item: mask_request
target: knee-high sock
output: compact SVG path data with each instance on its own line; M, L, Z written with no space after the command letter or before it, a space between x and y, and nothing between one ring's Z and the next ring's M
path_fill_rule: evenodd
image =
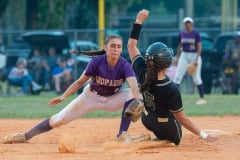
M201 84L197 86L199 94L200 97L203 98L204 98L204 91L203 84Z
M119 132L117 136L117 137L121 135L123 133L121 132L127 131L129 127L131 122L130 118L128 118L124 117L124 113L127 107L132 101L134 99L132 99L130 100L126 102L125 101L124 107L122 111L121 123L120 124Z
M44 132L46 132L52 129L52 128L49 123L50 118L48 118L44 120L32 128L32 129L25 133L25 137L27 141L28 140L35 136Z

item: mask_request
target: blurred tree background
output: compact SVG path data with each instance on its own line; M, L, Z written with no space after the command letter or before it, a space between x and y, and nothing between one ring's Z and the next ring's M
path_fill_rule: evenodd
M167 0L103 0L105 4L105 33L108 34L114 33L118 34L121 29L125 30L129 29L132 22L135 18L137 12L141 9L148 9L151 13L148 20L145 24L148 29L165 29L169 31L178 31L182 26L182 18L189 13L193 17L195 22L194 24L196 28L200 28L204 31L208 32L210 36L214 36L221 31L221 26L223 26L222 2L230 3L238 0L218 0L214 1L204 0L173 0L175 1ZM98 2L101 0L0 0L0 31L1 31L7 33L7 38L10 43L14 33L27 30L68 30L91 29L96 33L98 29ZM237 17L231 18L233 22L229 23L228 20L232 15L230 7L228 7L224 17L225 17L225 24L233 30L239 28ZM84 36L89 37L88 32L81 32L82 37ZM210 32L208 28L214 28L214 32ZM0 32L0 45L2 40ZM128 32L124 32L125 36L127 36ZM239 9L240 3L237 3ZM193 5L189 7L189 3ZM236 13L240 14L240 10ZM76 35L72 35L72 37L76 37Z
M15 29L62 29L71 28L76 29L93 28L97 28L98 21L98 0L37 0L1 0L0 3L1 10L0 15L0 20L4 21L3 27L10 30ZM133 1L123 0L116 0L112 1L110 0L106 0L105 3L106 8L105 13L107 15L118 13L116 14L125 12L127 8L131 5ZM106 26L108 26L109 20L106 15ZM136 2L142 0L135 0Z
M3 22L2 27L9 30L18 29L76 29L93 28L97 28L98 20L98 0L16 0L1 0L0 3L1 10L0 11L0 23ZM152 14L161 15L178 14L179 8L184 8L184 0L176 0L172 1L168 0L151 0L147 1L141 0L105 0L105 10L106 24L105 24L107 28L116 27L121 23L119 20L119 16L124 15L130 16L136 14L137 11L143 8L150 10ZM221 7L221 1L215 1L203 0L199 1L195 0L194 3L194 17L203 16L208 16L214 14L219 14Z

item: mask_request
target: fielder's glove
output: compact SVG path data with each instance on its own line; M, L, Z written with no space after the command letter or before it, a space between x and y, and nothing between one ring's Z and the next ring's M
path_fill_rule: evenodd
M190 62L192 63L188 64L186 68L187 68L187 71L189 75L192 75L196 72L197 68L197 63L195 62Z
M135 99L134 99L127 107L124 113L124 117L130 118L132 122L134 122L138 121L140 117L144 107L143 100Z

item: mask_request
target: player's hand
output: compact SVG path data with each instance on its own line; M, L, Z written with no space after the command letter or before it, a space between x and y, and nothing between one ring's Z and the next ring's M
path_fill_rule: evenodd
M141 24L143 23L148 16L149 15L149 11L144 9L142 10L140 10L137 15L136 22L136 23Z
M48 104L50 107L53 107L57 104L63 101L64 101L65 98L62 96L55 98L50 100Z
M217 137L213 135L208 133L208 136L203 140L206 140L212 142L216 141L218 138Z

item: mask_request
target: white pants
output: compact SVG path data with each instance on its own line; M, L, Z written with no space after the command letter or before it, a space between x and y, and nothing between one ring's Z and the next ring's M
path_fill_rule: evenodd
M197 53L182 52L179 59L178 64L176 71L176 73L173 82L177 84L181 84L182 79L186 72L186 66L190 63L196 60ZM197 63L197 68L196 72L192 75L193 81L196 84L194 85L198 85L202 84L201 73L202 61L201 57L199 57Z
M52 116L50 120L50 126L54 128L54 127L58 127L62 125L66 124L82 116L95 110L102 110L110 112L113 112L123 108L125 102L133 98L132 92L131 92L130 88L120 89L120 91L112 96L106 97L101 96L94 92L90 91L90 87L88 84L84 89L83 93L81 94L68 104L65 108L55 115Z

